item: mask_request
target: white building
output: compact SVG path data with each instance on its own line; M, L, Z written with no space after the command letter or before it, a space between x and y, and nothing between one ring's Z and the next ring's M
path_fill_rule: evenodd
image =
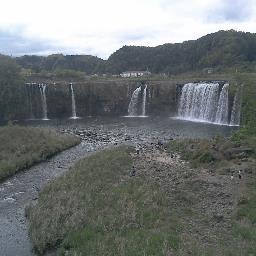
M130 77L138 77L151 75L151 72L147 71L124 71L126 72L122 72L120 75L120 76L125 78Z

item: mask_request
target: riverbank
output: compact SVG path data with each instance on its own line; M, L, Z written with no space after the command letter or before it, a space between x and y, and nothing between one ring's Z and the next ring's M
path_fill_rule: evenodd
M229 127L216 126L208 124L199 124L158 117L159 118L128 118L121 117L117 118L91 118L75 120L65 120L33 121L27 122L28 128L32 125L36 127L47 129L54 129L62 133L80 137L82 141L79 145L58 154L54 157L16 174L0 184L0 250L3 255L10 256L17 254L18 251L20 256L34 255L31 249L32 246L29 239L28 234L27 220L24 215L25 207L30 204L34 204L37 200L39 193L44 187L49 182L65 172L79 160L100 149L122 143L128 143L129 145L148 144L152 143L155 144L159 141L166 142L178 137L210 138L218 133L229 135L233 129Z
M30 236L34 244L37 253L42 254L46 251L60 245L60 255L88 254L95 255L136 255L156 255L162 250L164 255L169 252L177 250L179 241L177 236L179 225L175 211L168 202L167 198L159 185L145 182L143 177L137 174L137 168L132 168L133 160L135 153L132 147L123 146L100 152L79 162L64 176L48 185L40 195L38 203L27 210L28 217L30 221Z
M30 234L37 252L42 253L49 249L57 248L60 255L85 255L93 251L93 255L145 255L248 255L255 250L254 241L254 226L247 226L246 234L242 235L243 227L239 229L244 219L253 222L252 198L248 196L249 183L256 179L249 156L247 168L241 163L242 179L238 178L238 172L231 175L230 169L201 166L194 169L188 162L183 160L175 150L165 149L161 145L153 144L145 144L138 156L131 148L123 147L97 153L90 158L81 161L66 175L48 185L40 195L38 203L27 211L30 222ZM245 211L249 207L251 211Z
M14 174L24 169L29 167L38 162L43 161L57 153L78 144L80 141L79 137L69 135L65 135L57 132L51 129L46 129L26 127L26 128L18 126L8 125L10 126L1 127L0 130L0 182Z
M29 237L28 236L28 224L25 215L25 210L26 206L37 201L38 195L45 185L57 177L68 171L70 167L74 165L78 160L105 146L100 143L88 143L83 141L78 145L66 150L47 160L21 172L20 172L1 183L0 184L0 249L1 255L8 256L18 255L21 256L30 256L34 255Z

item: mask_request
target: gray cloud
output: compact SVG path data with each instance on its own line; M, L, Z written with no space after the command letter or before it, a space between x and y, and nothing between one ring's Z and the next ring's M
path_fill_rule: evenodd
M52 52L56 52L57 50L55 46L48 42L41 41L35 38L36 39L27 38L22 35L15 30L15 31L0 30L0 53L8 55L18 56L26 54L48 54Z
M207 19L212 22L221 22L225 21L230 22L240 22L245 21L250 19L252 15L253 0L224 0L220 5L215 7L211 7L207 15Z

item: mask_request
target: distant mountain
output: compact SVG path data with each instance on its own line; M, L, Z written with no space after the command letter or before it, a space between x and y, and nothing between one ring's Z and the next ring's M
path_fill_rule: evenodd
M147 68L154 73L180 73L210 67L228 67L243 63L251 63L256 61L256 34L232 31L221 31L204 36L196 40L186 41L182 43L170 44L166 44L154 47L125 46L118 50L109 57L107 69L111 72L115 73L119 73L125 70L146 70Z
M200 70L204 68L219 68L232 67L242 65L247 66L256 65L256 34L242 32L238 32L233 30L221 31L204 36L196 40L186 41L182 43L168 44L160 45L155 47L133 46L124 46L112 54L106 61L94 56L86 55L69 55L55 54L47 57L37 56L30 56L26 55L21 57L16 58L17 63L24 68L32 69L35 73L43 70L51 72L58 70L73 70L85 72L86 74L105 73L119 74L124 71L133 70L148 70L154 73L167 73L174 74L192 71Z
M84 72L89 75L90 74L100 73L104 72L105 68L105 61L97 57L89 55L72 55L54 54L46 57L31 55L33 56L27 55L16 58L16 62L21 66L26 69L30 69L35 72L46 71L52 72L60 70L73 70L80 71Z

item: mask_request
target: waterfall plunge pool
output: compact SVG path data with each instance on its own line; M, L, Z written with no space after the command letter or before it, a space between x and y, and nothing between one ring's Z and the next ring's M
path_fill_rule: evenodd
M169 117L170 119L183 121L185 122L202 123L215 125L222 126L237 127L241 126L237 124L228 123L230 124L223 123L211 122L203 119L191 118L185 118L177 116L173 117Z
M119 117L85 117L81 119L52 119L46 122L39 120L28 120L19 123L22 125L29 126L53 128L66 132L79 135L88 133L88 139L95 137L96 139L105 140L106 144L110 142L120 142L124 141L139 142L148 142L155 141L159 139L166 141L170 140L172 138L208 138L219 135L228 136L234 131L239 128L232 126L216 125L211 123L199 122L190 122L174 118L155 116L148 116L147 118L133 117L135 118Z

